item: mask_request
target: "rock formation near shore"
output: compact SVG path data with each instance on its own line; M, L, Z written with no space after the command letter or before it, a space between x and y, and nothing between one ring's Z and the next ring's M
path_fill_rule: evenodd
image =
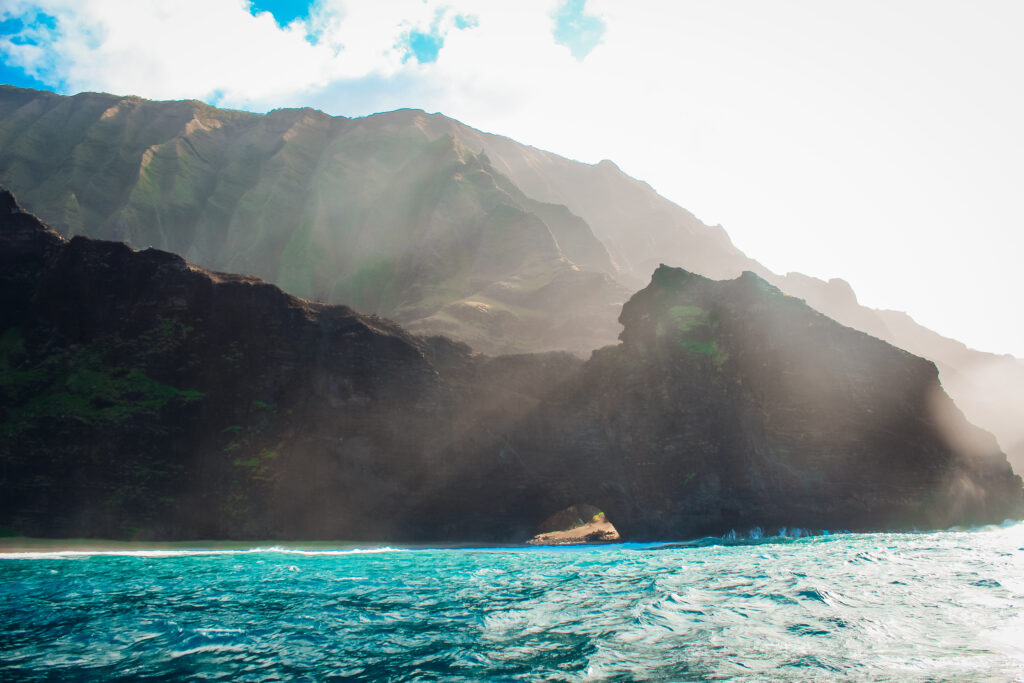
M940 389L934 365L824 317L751 273L722 283L666 266L622 309L622 344L598 350L586 363L566 353L486 357L446 338L413 336L392 322L346 308L298 299L256 278L205 271L170 253L78 237L68 241L17 208L9 193L0 199L0 527L27 535L150 538L335 538L406 541L524 541L552 513L578 503L597 504L625 539L675 539L759 525L862 529L928 527L999 521L1022 514L1022 488L991 436L969 425Z

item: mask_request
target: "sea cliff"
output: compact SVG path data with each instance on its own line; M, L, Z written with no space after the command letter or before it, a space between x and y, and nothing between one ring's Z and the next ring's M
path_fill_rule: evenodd
M444 337L419 337L384 319L291 296L257 278L206 271L166 252L80 237L67 240L18 208L10 193L0 194L0 370L0 524L10 533L41 536L98 536L128 538L335 538L410 541L524 541L550 514L574 504L597 505L627 540L681 538L758 525L872 529L992 522L1022 515L1022 488L992 437L968 424L941 390L933 364L830 320L750 273L721 283L666 266L622 308L622 344L597 350L587 362L565 353L486 357Z

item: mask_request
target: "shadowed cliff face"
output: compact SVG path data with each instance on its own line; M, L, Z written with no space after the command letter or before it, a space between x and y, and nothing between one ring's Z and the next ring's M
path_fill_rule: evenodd
M0 331L0 526L32 535L197 538L351 538L355 539L476 538L526 538L532 532L529 511L500 515L481 491L451 489L448 484L469 469L486 469L475 460L506 426L537 403L537 397L581 363L568 353L487 360L446 339L414 337L387 320L292 297L255 278L209 272L186 264L180 257L156 250L134 251L123 244L77 237L67 242L16 208L9 194L0 195L0 283L6 299ZM464 522L458 530L447 529L426 514L437 499L455 497Z
M994 432L1018 468L1024 467L1024 360L973 351L923 328L903 314L863 308L846 282L772 273L732 245L723 228L706 224L606 161L591 166L473 129L439 114L402 110L356 119L329 116L311 109L281 110L262 115L216 109L195 101L161 102L91 93L67 97L0 85L0 180L63 235L81 234L173 251L208 268L255 274L299 296L344 304L393 318L415 333L450 335L491 354L563 349L582 355L615 341L620 329L615 320L622 304L661 262L721 280L752 271L838 321L937 362L944 386L974 423Z
M867 529L997 521L1020 513L1022 490L991 437L968 426L937 385L934 365L835 323L750 274L722 283L665 266L622 310L623 344L598 351L585 363L564 352L487 358L444 338L420 338L381 318L297 299L255 278L204 271L169 253L77 237L68 242L19 210L7 193L0 195L0 284L6 300L0 325L0 526L25 534L174 538L340 538L386 540L525 541L550 514L582 501L598 505L626 538L678 538L758 525Z
M963 520L996 519L1021 503L1020 484L991 435L969 425L942 390L933 364L834 322L749 272L732 281L715 282L682 270L661 266L649 285L622 308L623 345L600 350L538 411L517 448L535 458L534 467L568 467L575 475L552 491L554 509L565 500L588 500L603 509L625 537L654 539L722 533L731 528L796 526L816 528L865 529L945 526Z

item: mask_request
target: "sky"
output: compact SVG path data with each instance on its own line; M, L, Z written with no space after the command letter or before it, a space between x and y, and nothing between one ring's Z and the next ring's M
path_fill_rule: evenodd
M1024 241L1024 2L1009 0L319 0L296 2L277 0L1 0L0 5L0 82L61 92L99 91L157 99L199 99L215 105L261 112L284 106L311 106L335 115L359 116L406 107L437 111L478 128L591 164L606 158L707 222L722 225L739 248L772 270L848 280L864 305L905 311L926 326L978 349L1024 357L1024 316L1014 314L1024 291L1018 272Z

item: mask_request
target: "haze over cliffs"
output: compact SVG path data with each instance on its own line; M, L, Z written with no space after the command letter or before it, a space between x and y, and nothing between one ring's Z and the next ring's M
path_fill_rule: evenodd
M721 283L666 265L621 309L622 341L582 361L565 352L488 358L444 337L421 338L382 318L294 297L256 278L202 270L169 253L77 236L69 242L22 211L5 191L0 194L0 368L0 526L20 534L151 538L339 538L385 540L523 541L550 515L570 505L598 505L626 539L673 539L760 526L869 529L993 522L1024 514L1024 490L991 436L969 424L943 392L933 364L831 320L749 272Z
M40 94L40 99L1 101L3 181L64 235L84 234L172 251L205 266L263 277L302 297L352 305L358 309L390 316L415 329L447 332L484 349L519 350L568 347L581 352L615 338L614 310L630 293L610 277L616 271L604 247L583 222L564 207L531 200L491 167L487 158L450 137L428 137L418 125L424 115L411 112L353 120L330 117L312 110L280 110L266 116L219 110L195 102L161 103L91 94L69 99Z
M838 321L937 362L944 385L972 421L994 432L1018 469L1024 469L1024 361L977 352L922 328L903 314L860 307L850 287L840 280L822 281L797 274L775 275L734 247L720 226L708 226L607 162L582 164L468 127L442 115L404 110L357 119L334 118L313 110L279 110L266 115L221 110L196 102L156 102L89 93L68 97L0 85L0 179L30 208L64 235L82 234L174 251L205 267L260 276L295 294L391 317L415 332L450 335L490 354L565 349L581 355L617 340L619 308L661 262L717 279L734 278L748 269Z

